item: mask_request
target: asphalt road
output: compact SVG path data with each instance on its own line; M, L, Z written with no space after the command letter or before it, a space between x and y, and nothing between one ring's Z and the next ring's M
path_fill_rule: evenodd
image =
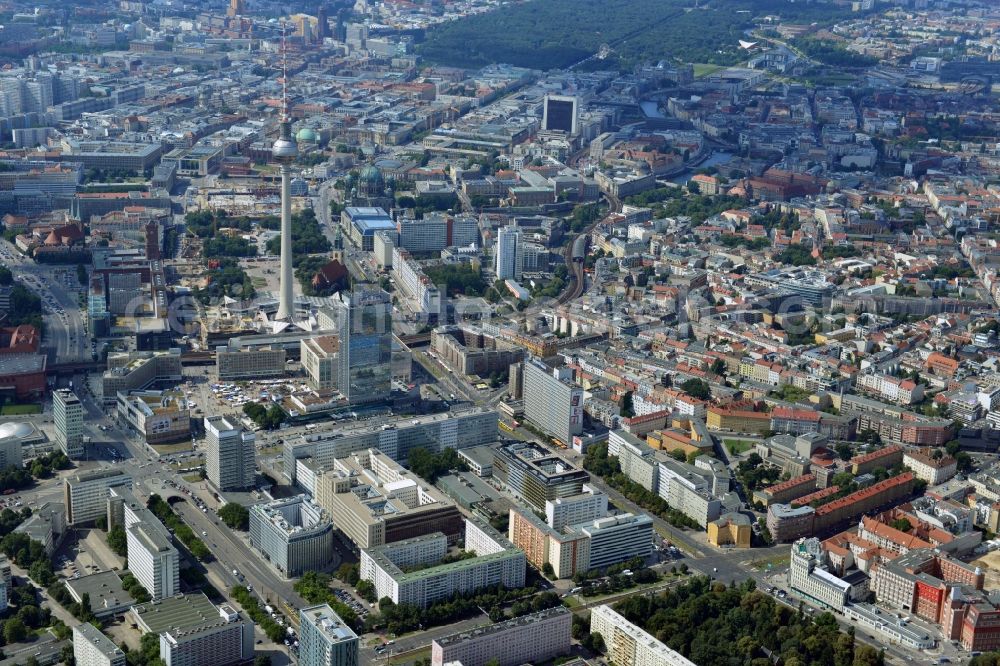
M297 611L307 603L293 590L293 582L283 577L251 549L244 534L230 530L211 509L205 514L186 499L173 505L182 518L206 544L214 555L214 561L204 564L210 579L217 585L222 585L220 592L227 595L233 585L251 585L256 596L266 603L282 601L283 610L287 617L297 624ZM153 492L165 496L181 494L165 483L171 480L181 486L189 487L212 506L216 504L206 491L186 482L164 462L155 458L136 440L110 420L89 394L82 394L81 399L89 416L86 425L95 441L87 454L92 458L90 467L111 466L109 449L117 450L122 459L113 464L132 475L135 495L145 501ZM61 491L61 484L54 484L32 497L39 503L44 498L54 499ZM244 578L238 578L231 573L235 567ZM111 429L101 432L100 424ZM265 638L258 630L258 638Z
M91 354L84 316L79 307L78 294L81 287L76 276L76 267L40 265L22 255L14 245L5 240L0 240L0 260L15 274L15 278L42 298L46 328L43 343L54 350L57 361L90 360ZM62 313L57 312L57 306L63 309Z

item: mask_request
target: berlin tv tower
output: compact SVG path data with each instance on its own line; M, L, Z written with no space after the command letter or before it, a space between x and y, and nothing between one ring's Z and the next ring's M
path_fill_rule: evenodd
M287 89L287 69L284 28L283 22L282 41L282 103L280 133L272 148L272 157L280 164L281 184L281 226L279 303L276 319L280 321L292 322L294 315L292 237L291 230L291 196L290 192L291 166L298 154L297 144L291 133L291 126L288 112Z

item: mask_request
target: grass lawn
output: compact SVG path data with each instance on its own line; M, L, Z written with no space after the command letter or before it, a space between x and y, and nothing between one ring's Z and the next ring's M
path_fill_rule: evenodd
M756 559L752 560L751 565L756 570L761 571L788 566L790 561L790 555L783 555L764 559Z
M725 67L721 65L702 63L693 63L693 72L694 78L700 78L711 74L720 70L725 69Z
M739 455L748 450L754 448L755 442L746 440L734 439L724 439L723 441L731 455Z
M431 657L431 647L429 646L416 651L411 651L398 656L393 656L388 659L389 666L408 666L414 663L419 663Z
M189 441L175 444L171 444L153 445L152 447L160 456L192 451L192 446Z
M251 277L251 282L254 288L257 289L266 287L268 283L267 279L262 277L258 277L254 276L256 277Z
M191 474L183 476L182 478L190 483L198 483L203 480L200 474L194 473L196 474Z
M42 412L42 407L38 404L12 404L10 405L4 405L0 410L0 416L12 416L38 414Z

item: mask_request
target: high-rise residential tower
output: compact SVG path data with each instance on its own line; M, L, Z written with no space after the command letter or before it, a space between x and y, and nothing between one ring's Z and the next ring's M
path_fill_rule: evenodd
M204 423L207 442L206 470L209 482L220 491L248 489L254 485L255 463L255 433L245 431L232 417L212 416L204 418Z
M82 403L72 391L64 389L53 392L53 419L55 427L56 441L61 451L70 458L81 458L84 452L83 439L83 430L84 412Z
M359 639L347 624L326 604L321 604L300 609L300 638L299 663L303 666L359 666Z
M512 225L498 230L495 252L495 272L498 279L512 279L516 281L521 281L523 266L523 241L521 229Z

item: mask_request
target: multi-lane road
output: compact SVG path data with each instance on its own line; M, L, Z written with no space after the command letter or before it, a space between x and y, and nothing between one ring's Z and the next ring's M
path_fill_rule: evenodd
M91 356L89 335L79 304L79 291L81 287L77 279L75 267L40 265L27 258L12 244L5 240L0 240L0 261L14 273L15 279L42 298L46 328L43 340L46 346L53 350L58 361L71 361L89 360Z

